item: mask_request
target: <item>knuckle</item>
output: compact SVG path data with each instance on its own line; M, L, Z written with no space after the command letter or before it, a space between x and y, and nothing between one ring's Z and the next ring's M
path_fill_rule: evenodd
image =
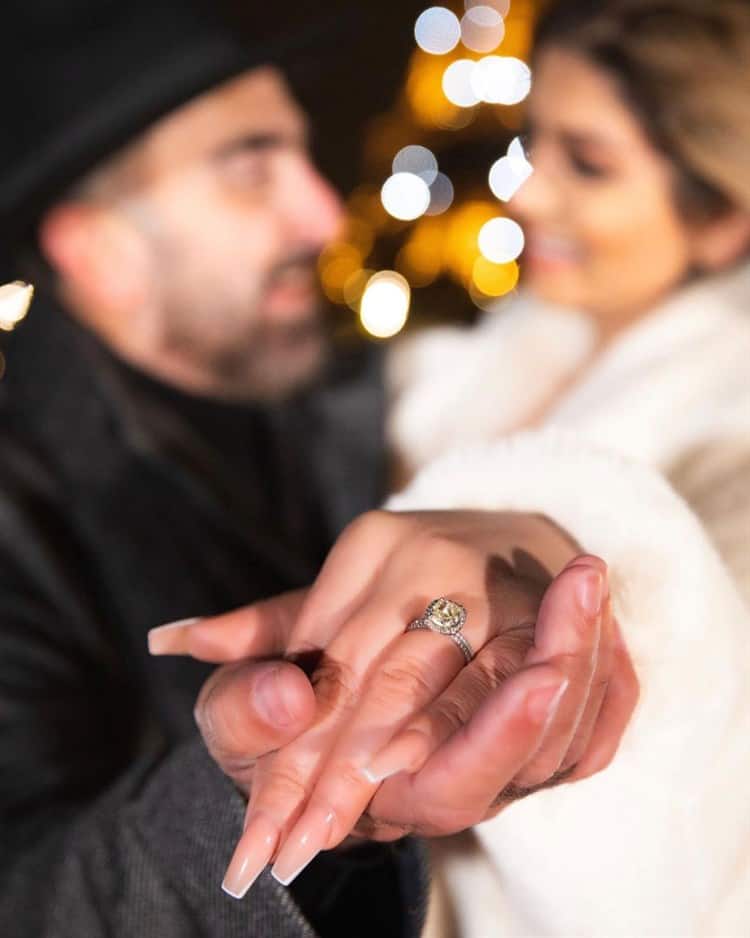
M384 706L392 707L394 701L424 702L431 699L435 693L434 688L427 675L424 662L413 659L406 659L398 663L387 663L380 669L374 689L375 696Z
M324 716L351 706L358 693L358 681L353 669L345 662L336 660L325 655L311 677L311 683L315 692L320 716Z
M289 804L300 804L308 799L310 792L310 788L300 776L296 768L288 765L276 765L265 773L263 779L262 792L259 796L259 802L283 802Z
M352 540L368 539L374 535L391 530L398 519L397 514L381 509L373 509L362 514L349 523L342 534L341 539Z

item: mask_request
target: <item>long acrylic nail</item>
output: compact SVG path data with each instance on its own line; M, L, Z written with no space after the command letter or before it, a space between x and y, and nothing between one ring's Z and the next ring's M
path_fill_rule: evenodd
M561 683L533 691L527 696L526 705L528 716L535 723L540 724L544 723L543 733L546 733L558 710L564 695L570 683L568 679L564 679Z
M151 629L148 633L148 646L150 654L155 655L166 654L170 654L180 650L179 643L175 641L175 633L179 634L180 630L201 621L201 617L193 617L167 624Z
M375 756L369 765L361 770L362 774L370 784L377 784L403 771L411 771L415 763L415 744L413 735L408 735L404 738L397 740L387 746Z
M279 829L264 813L258 813L250 819L228 867L221 888L235 899L242 899L270 861L277 846L279 838Z
M288 886L328 844L335 815L333 811L323 808L309 810L298 822L287 839L271 871L273 876L283 885Z

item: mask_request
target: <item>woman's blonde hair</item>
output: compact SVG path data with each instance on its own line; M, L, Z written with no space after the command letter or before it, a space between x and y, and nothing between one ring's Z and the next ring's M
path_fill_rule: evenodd
M566 47L606 70L615 78L627 103L632 107L653 143L669 157L676 169L676 195L680 209L689 217L712 217L734 207L750 211L750 0L561 0L540 22L537 37L537 53L550 44Z

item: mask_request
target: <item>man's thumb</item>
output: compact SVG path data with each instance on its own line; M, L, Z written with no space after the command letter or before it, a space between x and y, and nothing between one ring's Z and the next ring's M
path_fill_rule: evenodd
M228 775L238 778L244 775L258 757L282 747L308 728L314 718L316 707L314 691L304 672L293 664L282 661L251 661L220 667L208 680L201 691L195 710L196 721L211 755Z

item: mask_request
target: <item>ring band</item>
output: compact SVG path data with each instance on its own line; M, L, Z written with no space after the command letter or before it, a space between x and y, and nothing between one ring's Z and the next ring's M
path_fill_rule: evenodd
M466 609L459 603L442 597L430 602L423 616L411 622L407 627L406 631L421 630L430 630L449 637L457 646L464 656L466 663L470 663L474 657L474 653L469 642L461 633L467 617Z

